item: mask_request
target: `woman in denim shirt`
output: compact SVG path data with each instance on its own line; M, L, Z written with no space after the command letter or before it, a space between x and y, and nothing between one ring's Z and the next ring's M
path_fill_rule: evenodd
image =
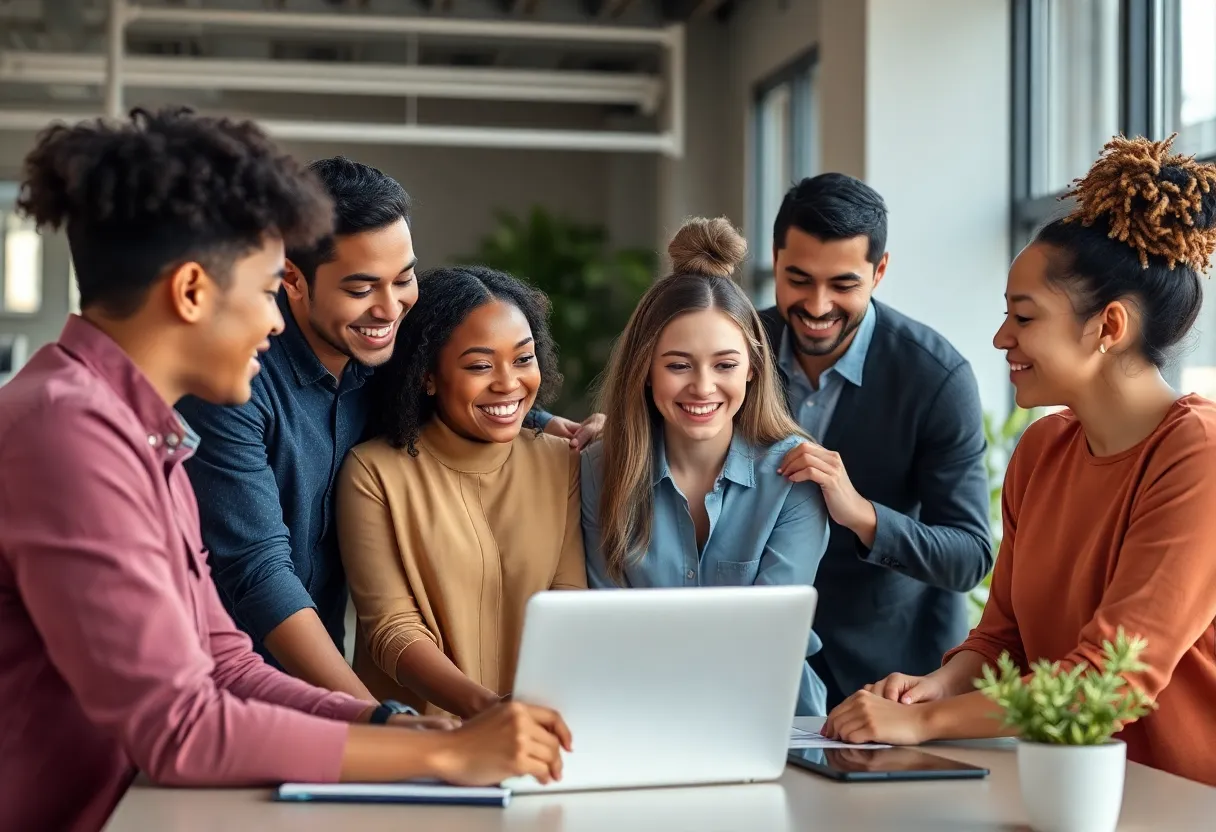
M639 303L612 355L599 409L608 416L601 440L582 455L582 518L589 585L594 588L813 584L828 539L828 516L819 487L811 482L791 483L776 470L786 452L806 439L785 408L757 312L730 276L747 251L741 236L724 218L686 223L669 245L674 273L654 284ZM804 670L797 715L824 715L826 706L825 688L808 665ZM817 635L809 633L808 657L822 648Z

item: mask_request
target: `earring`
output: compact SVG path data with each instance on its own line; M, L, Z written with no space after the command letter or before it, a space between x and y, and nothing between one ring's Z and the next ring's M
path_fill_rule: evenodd
M1099 345L1099 353L1104 354L1108 351L1107 350L1106 345L1103 343Z

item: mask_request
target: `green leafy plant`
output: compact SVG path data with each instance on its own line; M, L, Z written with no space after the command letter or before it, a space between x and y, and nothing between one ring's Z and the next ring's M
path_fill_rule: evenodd
M658 263L653 251L638 249L611 249L605 229L598 225L584 224L552 214L537 206L526 217L496 211L496 227L480 241L477 251L460 261L480 263L521 278L547 294L552 302L551 330L559 349L560 368L565 378L561 398L553 411L573 419L587 413L589 388L604 369L610 354L613 340L622 332L631 312L654 277Z
M1140 690L1128 684L1125 674L1141 672L1149 668L1138 659L1148 643L1140 637L1128 637L1121 626L1113 644L1108 640L1103 642L1104 660L1102 669L1091 669L1084 661L1061 673L1059 662L1039 661L1033 664L1029 680L1025 679L1006 651L998 660L999 676L990 665L984 665L983 678L975 681L977 689L1002 709L1006 726L1016 728L1020 738L1028 742L1069 745L1096 745L1105 743L1124 726L1140 718L1156 707L1156 703Z
M1036 415L1035 411L1014 407L1002 422L988 412L983 414L983 426L987 447L985 461L989 492L989 517L992 551L994 555L999 550L1002 534L1001 499L1004 478L1010 457L1019 439ZM971 625L976 625L989 596L991 577L989 573L980 585L969 593L971 604Z

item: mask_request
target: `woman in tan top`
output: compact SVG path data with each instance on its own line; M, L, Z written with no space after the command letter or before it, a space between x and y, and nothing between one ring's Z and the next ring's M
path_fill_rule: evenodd
M379 437L355 448L344 463L337 494L340 547L359 621L354 670L376 697L403 701L421 710L470 718L511 692L526 602L536 591L587 587L580 519L579 458L566 441L522 428L526 415L560 378L547 322L548 299L510 276L482 267L439 268L422 277L420 299L399 336L392 360L377 372Z
M1025 673L1038 660L1060 661L1061 669L1101 663L1104 640L1114 640L1119 627L1148 641L1142 658L1149 668L1131 681L1156 700L1159 708L1120 732L1130 760L1216 786L1216 756L1211 747L1216 685L1216 404L1195 395L1178 395L1160 373L1172 347L1181 342L1196 320L1202 300L1201 278L1216 245L1216 166L1169 154L1169 142L1115 139L1076 190L1077 208L1068 218L1048 224L1015 260L1007 283L1007 315L993 342L1006 353L1019 406L1067 405L1067 410L1032 423L1011 457L1003 493L1003 536L982 621L963 644L946 656L943 667L924 678L895 674L848 699L830 715L825 733L851 741L917 742L1008 734L973 681L1006 650Z

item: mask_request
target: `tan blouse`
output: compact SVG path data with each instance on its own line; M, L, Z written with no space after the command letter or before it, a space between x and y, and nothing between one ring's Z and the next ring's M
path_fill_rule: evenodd
M468 678L497 693L506 694L512 689L526 602L536 592L551 589L582 589L587 585L580 517L579 457L564 441L526 429L511 444L470 442L434 418L420 433L417 458L378 439L359 445L348 455L338 480L337 515L341 552L358 618L354 668L361 679L378 699L393 698L434 714L440 711L397 682L397 665L401 653L417 639L430 638Z

